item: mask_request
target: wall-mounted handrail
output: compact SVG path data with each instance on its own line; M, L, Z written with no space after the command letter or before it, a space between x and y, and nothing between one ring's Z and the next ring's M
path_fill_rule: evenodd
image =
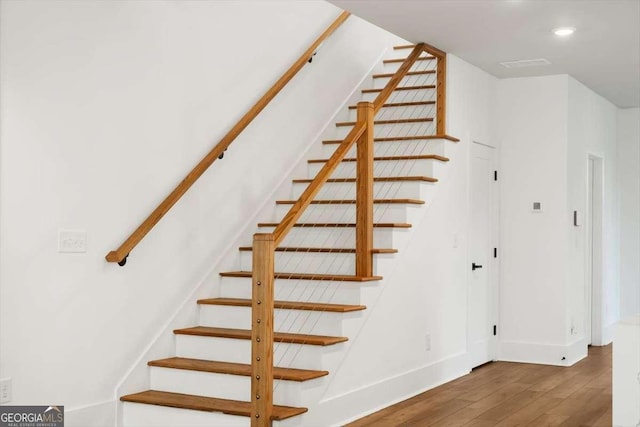
M187 175L179 184L138 227L117 249L109 252L105 257L108 262L116 262L123 266L129 254L138 244L197 180L224 152L237 137L302 68L310 59L321 44L349 17L350 13L345 11L327 28L263 96L258 100L216 145Z

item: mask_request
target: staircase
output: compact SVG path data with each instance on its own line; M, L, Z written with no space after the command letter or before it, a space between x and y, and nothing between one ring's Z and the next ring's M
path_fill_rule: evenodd
M458 140L443 134L436 135L436 60L423 52L375 117L373 207L374 275L356 276L356 238L356 147L351 149L275 251L274 383L272 420L281 425L313 425L313 414L303 415L322 397L332 368L336 368L364 319L365 305L360 304L362 287L380 286L381 274L398 256L399 241L411 232L411 223L431 201L428 197L448 159L446 155L447 145ZM176 356L148 362L150 373L150 390L123 396L123 424L128 426L248 426L251 422L252 256L253 246L239 247L238 271L221 272L220 297L199 300L199 325L175 330ZM322 141L323 157L308 160L308 177L293 179L290 200L277 200L273 217L257 225L257 233L272 233L289 210L356 123L356 105L349 105L349 120L336 123L335 139ZM383 62L384 71L371 76L372 87L362 90L361 99L370 102L380 93L414 46L397 46Z

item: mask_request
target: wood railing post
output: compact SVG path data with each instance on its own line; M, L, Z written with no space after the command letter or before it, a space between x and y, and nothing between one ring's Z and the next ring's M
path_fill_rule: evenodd
M252 404L251 417L251 427L270 427L273 408L273 373L274 303L274 267L275 247L273 234L259 234L254 234L253 247L252 308L252 359L251 400Z
M374 147L374 104L370 102L360 102L357 106L357 121L366 123L365 130L357 141L356 200L356 277L373 277L373 169Z
M446 135L446 52L439 49L426 43L421 43L420 45L424 51L436 58L436 134L441 136Z
M436 80L436 135L446 135L446 54L437 57L437 64L436 71L437 75Z

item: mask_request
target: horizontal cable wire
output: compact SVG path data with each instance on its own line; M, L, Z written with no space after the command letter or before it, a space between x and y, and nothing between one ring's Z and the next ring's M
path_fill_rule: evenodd
M276 290L276 295L287 301L306 302L315 300L325 303L332 303L335 295L341 287L341 283L336 281L328 281L326 285L314 283L310 280L297 280L295 284L289 283L290 288L287 295L283 295L283 291ZM291 332L295 326L303 333L308 334L313 332L316 326L326 312L320 311L312 321L317 310L283 310L275 316L280 321L287 332ZM402 119L431 117L436 110L436 103L410 107L386 107L381 109L375 120L395 120L401 116ZM388 129L375 133L375 137L432 135L435 130L435 116L434 121L424 125L418 125L411 123L406 123L387 125ZM379 142L383 148L377 150L375 157L385 156L414 155L424 145L430 146L429 142L396 141L398 142ZM332 247L340 249L347 248L346 241L350 239L349 234L342 229L338 229L339 238L328 234L318 247L319 239L294 245L299 249L288 252L281 252L284 256L301 253L309 254L311 250L300 250L304 247L313 248L319 247L326 248L329 241L333 239ZM435 89L420 89L409 91L397 91L392 93L385 104L424 101L435 101ZM376 172L375 176L401 176L405 169L411 170L413 165L406 166L409 162L415 164L416 160L402 162L396 161L377 169L382 169L382 173ZM402 80L401 86L416 86L431 85L435 83L436 73L409 75ZM318 278L326 274L336 274L335 266L340 274L345 273L343 266L346 262L353 264L351 257L340 254L335 254L329 265L325 266L327 273L315 272ZM374 194L374 199L389 198L396 195L402 186L401 182L380 183L380 190L384 190L384 194ZM335 200L345 200L352 196L348 187L343 188L340 195L337 190L341 187L340 183L346 183L349 178L339 179L333 186L337 188L334 192ZM289 345L274 365L281 366L289 351L296 347L295 353L287 365L291 366L304 344ZM293 269L289 268L296 256L289 256L289 260L285 262L281 271L285 272L296 271L304 263L304 258L300 257ZM291 229L289 240L295 241L295 234L309 234L315 228L328 228L324 227L295 228ZM344 202L335 204L315 205L309 208L325 214ZM423 71L429 69L429 64L435 65L433 61L418 61L411 67L411 71ZM328 189L334 183L328 183L316 196L315 200L322 199L330 199L332 195ZM374 214L384 215L391 205L384 205L374 204ZM351 216L352 212L344 212L339 220L334 219L330 221L341 223L347 216ZM347 157L355 156L355 147L347 153ZM346 175L346 171L339 171L340 167L346 163L342 162L335 171ZM281 343L275 343L274 353L278 350ZM404 151L400 154L400 148L405 145ZM420 91L425 91L424 97L420 96ZM313 222L319 222L323 215L318 215L319 219ZM295 292L299 287L303 287L301 292ZM309 321L314 323L307 329ZM356 162L353 162L353 168L357 168ZM318 258L326 258L321 253ZM428 96L430 91L434 92L432 96ZM300 316L306 317L301 321ZM354 212L356 206L352 204ZM391 135L392 131L398 134ZM421 63L426 64L420 68ZM278 332L283 332L281 327ZM321 268L322 264L316 267Z

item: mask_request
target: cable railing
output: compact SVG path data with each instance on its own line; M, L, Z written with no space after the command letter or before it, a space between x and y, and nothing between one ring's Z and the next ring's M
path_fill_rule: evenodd
M305 65L311 62L313 57L320 46L350 15L347 11L341 13L338 17L311 45L277 81L273 85L243 116L189 173L176 187L154 210L124 241L118 248L109 252L105 258L108 262L115 262L122 266L126 264L129 254L168 212L200 177L217 159L221 159L229 146L270 102Z
M280 343L274 346L274 324L278 323L280 332L313 332L324 314L309 310L289 310L276 317L274 313L276 252L288 257L288 261L280 263L277 277L299 282L278 293L279 299L304 303L310 301L332 302L340 287L339 281L361 282L381 279L374 275L373 255L387 248L373 248L374 221L385 216L395 200L417 205L422 201L406 198L396 199L401 185L394 185L394 178L413 173L415 163L421 160L415 153L423 146L413 140L445 137L446 53L422 43L417 45L394 73L388 73L389 80L383 88L367 92L377 94L373 102L359 102L356 107L356 120L345 124L352 127L339 143L329 158L321 160L322 165L314 179L310 180L298 199L278 203L292 205L270 233L258 233L254 235L252 251L252 386L252 427L269 427L272 412L274 387L273 366L291 366L304 344ZM374 150L374 141L398 140L402 142ZM329 226L353 230L353 234L324 232ZM377 166L374 174L374 157L389 160L387 165ZM318 254L331 253L333 258L312 259ZM329 280L334 284L320 287L315 281ZM294 246L279 247L286 240L294 242ZM317 272L302 273L303 267ZM373 135L376 125L382 130ZM381 113L383 106L393 107ZM421 90L427 92L426 97L420 95ZM423 52L433 56L425 59ZM416 88L405 90L407 86Z

